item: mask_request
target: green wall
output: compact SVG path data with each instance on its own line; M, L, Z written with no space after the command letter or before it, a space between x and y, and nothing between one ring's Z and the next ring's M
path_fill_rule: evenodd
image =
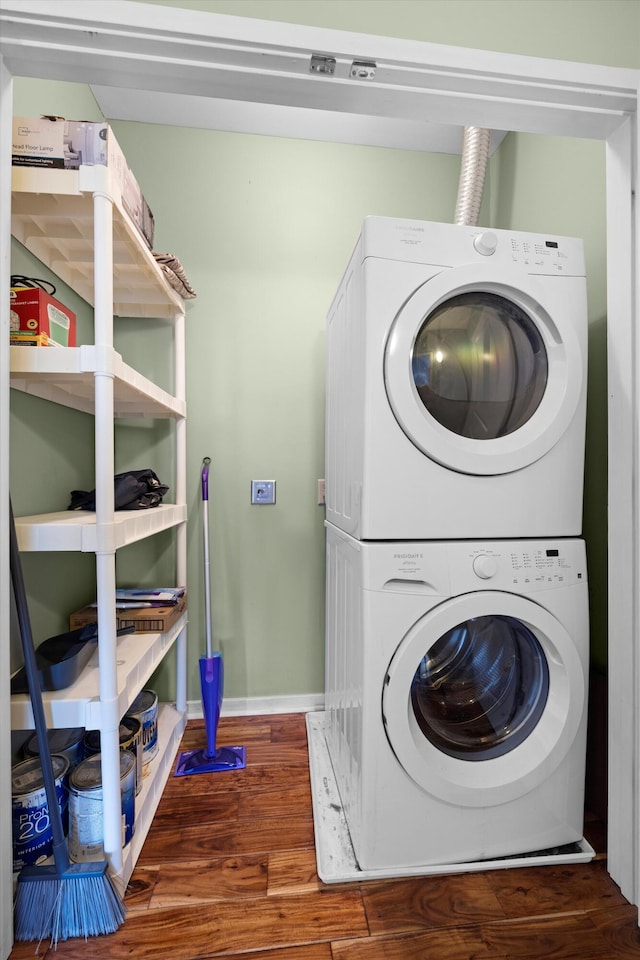
M202 456L211 456L212 583L215 645L225 653L226 697L254 697L321 692L323 685L323 509L315 504L316 480L323 476L324 316L363 217L369 213L451 221L455 208L459 157L120 122L113 127L156 217L155 249L177 254L199 296L187 304L190 699L198 698L197 660L204 643L199 475ZM604 150L600 143L510 134L491 163L482 220L491 225L578 235L585 238L589 279L591 349L585 520L592 588L593 662L602 669L606 661L606 404L604 220ZM247 0L174 3L178 6L552 57L631 66L640 66L640 5L632 0L558 0L418 0L254 2ZM69 489L86 483L92 467L90 418L65 410L60 443L60 413L37 399L13 397L12 488L18 514L56 497L66 505ZM28 557L42 635L58 630L58 620L93 594L91 559L64 556L52 574L47 557ZM87 87L18 79L16 85L15 112L27 115L50 113L96 120L100 115ZM166 424L127 423L118 432L116 469L150 465L171 484L174 470ZM127 359L163 382L168 376L167 330L160 323L118 322L117 343ZM120 583L131 583L141 570L145 584L173 576L171 537L167 535L123 551L117 563ZM252 507L249 502L250 479L276 479L278 496L275 507ZM162 695L170 695L172 679L170 667L154 680ZM55 482L46 493L34 467L42 467ZM82 330L90 340L90 320L82 316ZM27 425L37 418L37 438Z
M203 455L212 456L211 498L214 635L226 658L228 696L262 696L322 691L323 675L324 510L316 504L316 480L324 476L324 316L364 216L369 213L452 219L460 163L453 157L194 130L115 123L117 135L134 169L142 169L149 155L163 158L145 171L144 188L158 223L157 249L177 251L199 296L187 307L188 458L189 462L190 582L199 585L200 561L198 472ZM250 479L276 479L278 500L274 507L250 506ZM192 606L191 650L202 649L204 632L199 606ZM168 173L176 191L167 190Z
M137 0L144 2L214 13L293 23L379 35L555 59L633 67L640 65L640 5L638 0Z
M494 226L578 236L584 238L588 295L589 327L589 351L583 533L587 546L590 589L590 622L593 665L601 672L606 669L607 608L606 603L607 557L607 422L606 339L605 144L601 142L512 134L504 142L491 170L492 222Z

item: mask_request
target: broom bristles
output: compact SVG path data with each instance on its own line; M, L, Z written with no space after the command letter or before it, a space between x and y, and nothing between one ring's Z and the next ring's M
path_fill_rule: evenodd
M89 937L115 932L125 919L126 908L107 871L107 863L74 863L61 877L53 867L25 868L18 877L14 910L14 938L19 941L40 941L50 937L52 946L71 937Z

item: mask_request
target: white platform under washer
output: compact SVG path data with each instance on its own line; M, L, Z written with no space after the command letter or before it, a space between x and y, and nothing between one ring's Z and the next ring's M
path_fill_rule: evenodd
M357 538L367 540L577 536L581 534L587 367L587 312L583 246L578 239L430 222L368 217L327 316L326 519Z
M407 872L407 868L513 856L582 841L585 761L588 648L588 591L584 543L580 540L370 543L358 541L327 523L327 638L325 737L356 860L360 869Z

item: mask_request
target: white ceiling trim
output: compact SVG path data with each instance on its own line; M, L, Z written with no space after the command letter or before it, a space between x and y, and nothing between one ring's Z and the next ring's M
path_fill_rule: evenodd
M465 126L471 124L497 130L514 130L593 138L607 137L635 107L636 88L635 71L560 62L337 31L111 0L107 3L96 0L58 0L53 13L50 0L2 0L2 52L7 66L14 74L72 81L81 69L85 81L96 86L114 86L129 90L279 105L421 124ZM309 61L314 53L336 58L334 76L311 74ZM364 59L377 64L374 80L350 79L351 62Z

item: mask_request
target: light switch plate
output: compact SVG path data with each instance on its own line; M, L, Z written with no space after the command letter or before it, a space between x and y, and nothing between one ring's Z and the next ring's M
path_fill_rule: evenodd
M276 500L276 481L254 481L251 481L251 503L259 505L268 505L275 504Z

